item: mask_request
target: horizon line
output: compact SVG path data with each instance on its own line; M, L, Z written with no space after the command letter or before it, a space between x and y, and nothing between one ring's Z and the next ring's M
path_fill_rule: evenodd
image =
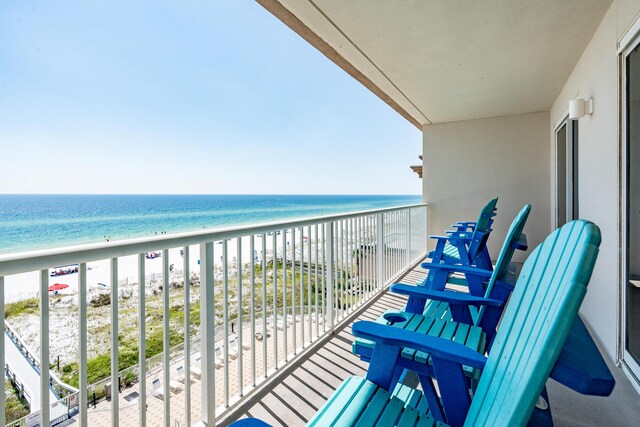
M360 194L352 193L0 193L0 196L423 196L420 194L402 194L358 193Z

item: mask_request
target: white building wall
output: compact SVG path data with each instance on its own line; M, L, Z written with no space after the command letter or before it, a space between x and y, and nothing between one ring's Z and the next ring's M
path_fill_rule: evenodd
M601 340L610 356L615 359L618 328L619 271L621 267L619 257L620 242L619 229L619 128L618 71L617 42L640 12L640 2L632 0L616 0L612 5L590 43L551 108L549 135L551 198L550 220L555 221L555 154L554 126L567 114L569 101L577 97L594 99L594 114L579 120L579 191L580 217L591 220L600 226L603 239L597 264L581 312Z
M508 228L514 218L524 204L531 203L533 207L525 229L531 249L541 242L551 230L549 215L549 155L548 133L549 125L549 113L536 113L429 125L423 126L423 196L429 204L429 234L442 234L455 220L475 220L480 210L488 200L498 195L498 214L495 219L492 236L489 240L489 249L492 257L496 258ZM521 261L526 257L519 250L515 259Z

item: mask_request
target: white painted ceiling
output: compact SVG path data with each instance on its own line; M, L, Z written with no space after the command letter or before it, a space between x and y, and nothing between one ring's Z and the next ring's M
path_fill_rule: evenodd
M610 5L610 0L280 0L279 2L362 73L420 124L445 122L549 110L552 104L595 32Z

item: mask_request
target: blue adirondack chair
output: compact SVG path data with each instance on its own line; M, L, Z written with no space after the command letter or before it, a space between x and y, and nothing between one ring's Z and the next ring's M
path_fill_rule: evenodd
M487 241L491 231L491 226L495 215L498 198L496 197L488 202L481 211L479 216L477 222L459 222L451 226L456 229L448 231L445 236L432 235L428 237L437 240L435 249L429 252L428 257L432 258L433 263L457 264L466 265L474 265L490 270L492 267L490 256L486 246Z
M447 283L451 283L468 286L471 295L480 296L485 295L485 288L487 280L491 277L493 268L488 269L477 266L436 262L421 263L422 268L430 270L428 275L421 285L433 290L442 290ZM523 230L532 205L525 205L513 221L508 231L495 267L498 270L496 280L513 284L516 276L509 271L511 262L515 250L527 250L528 246ZM466 276L462 280L452 277L452 273L460 273Z
M455 339L476 351L484 352L492 343L497 325L506 301L513 290L514 278L509 272L509 265L516 248L526 247L523 230L532 205L525 205L512 223L508 231L494 270L490 271L482 269L457 265L422 264L437 281L428 287L429 276L421 286L395 284L391 286L391 291L410 296L404 311L389 310L378 319L379 323L432 335ZM443 290L451 272L465 272L469 286L470 294ZM353 352L366 361L370 360L374 345L372 341L356 339L353 344ZM429 362L428 355L411 350L403 352L403 357L410 360L403 361L407 368L412 369L414 362L424 364ZM494 305L485 305L478 308L480 301L492 301ZM467 374L471 374L473 370L467 369ZM473 300L477 305L470 305ZM402 372L397 372L398 379ZM432 371L427 367L428 373Z
M444 319L453 319L454 321L481 326L486 334L489 342L493 339L495 328L502 313L503 304L497 307L483 305L478 311L475 305L470 305L468 301L474 297L506 302L514 287L515 281L515 275L509 270L512 258L516 249L525 250L528 246L523 231L532 206L528 204L523 207L510 226L493 271L478 268L456 265L447 265L428 263L422 263L420 267L428 269L435 279L429 284L429 277L425 281L425 286L418 287L404 284L395 284L390 287L392 292L409 296L404 312L422 315L431 312L442 312ZM465 278L468 286L469 294L445 291L444 287L451 279L451 273L465 273Z
M578 220L567 224L553 233L533 251L525 263L489 357L453 341L366 321L354 323L352 330L357 337L377 342L366 378L354 377L347 379L309 422L309 426L432 426L436 420L454 426L523 426L529 421L545 383L557 360L576 317L594 267L601 239L598 227L591 222ZM394 387L394 372L403 352L408 346L430 355L440 395L425 392L434 388L432 378L418 371L423 392L401 385ZM479 380L471 395L468 382L463 372L463 365L478 371ZM267 424L249 418L234 425L239 426L263 426Z

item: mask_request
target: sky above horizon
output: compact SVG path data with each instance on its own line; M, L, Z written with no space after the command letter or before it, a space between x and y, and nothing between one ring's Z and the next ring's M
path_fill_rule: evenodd
M222 1L88 2L1 2L0 7L0 151L2 155L0 193L227 194L421 194L421 180L409 169L423 149L421 132L254 1L226 0Z

